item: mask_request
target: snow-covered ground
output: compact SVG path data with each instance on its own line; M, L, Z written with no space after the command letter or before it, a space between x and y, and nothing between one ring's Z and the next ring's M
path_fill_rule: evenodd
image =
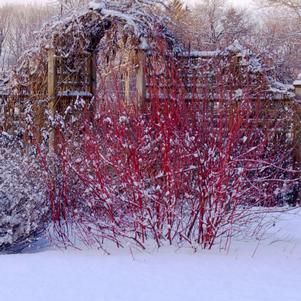
M168 247L158 250L143 252L113 249L110 256L104 254L100 251L85 251L45 249L37 253L0 256L0 301L37 301L61 301L116 301L120 300L139 301L147 300L178 301L218 301L301 301L301 210L299 209L282 216L272 229L273 235L266 239L254 241L233 241L232 246L229 252L221 252L217 250L209 251L200 250L195 253L190 249L177 249Z

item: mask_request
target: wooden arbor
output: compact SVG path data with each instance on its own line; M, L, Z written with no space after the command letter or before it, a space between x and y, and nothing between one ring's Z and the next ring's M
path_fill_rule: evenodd
M201 101L211 93L212 110L214 110L222 100L215 97L214 90L218 89L217 84L221 81L204 78L204 74L211 74L213 70L204 70L198 73L198 69L208 66L208 59L212 60L212 56L217 57L215 52L209 53L207 52L196 55L173 57L178 63L175 68L178 81L169 80L170 74L167 69L163 70L159 63L156 73L149 64L160 59L160 54L158 59L148 52L140 49L135 49L135 61L130 63L134 67L130 70L135 74L130 74L130 72L124 72L119 78L122 82L124 101L136 101L137 107L141 109L146 104L152 101L152 94L151 96L152 85L156 85L155 89L162 100L171 96L171 92L177 91L182 91L182 96L188 101ZM101 101L101 93L99 83L102 79L103 73L100 72L103 67L97 60L95 53L87 53L78 59L75 66L74 58L55 55L55 49L48 49L46 94L41 99L48 95L48 109L53 116L57 112L63 115L66 109L75 99L79 97L89 101L95 96ZM261 110L268 116L273 117L281 115L282 110L291 109L294 113L292 117L279 130L284 132L294 140L293 144L295 145L294 156L298 166L301 165L301 150L300 143L301 139L299 122L299 105L290 99L283 98L275 100L262 99L260 102ZM237 67L239 63L233 55L229 69L230 73L240 72L237 76L241 76L245 73ZM36 114L42 117L36 118L36 129L43 127L44 119L43 114ZM53 148L55 138L53 130L50 134L50 147ZM47 107L41 107L37 104L37 108L36 112L45 110ZM153 76L158 77L155 81L150 81ZM166 59L163 55L160 60L164 62ZM180 83L181 87L171 87ZM197 61L203 61L200 66ZM223 82L225 88L228 84ZM207 88L207 95L204 94Z
M56 111L63 112L70 103L70 99L77 97L91 98L96 92L96 68L95 55L92 54L82 57L82 64L80 68L74 72L68 65L67 59L62 57L56 56L53 48L48 51L48 85L49 107L50 111L54 113Z
M82 56L80 66L72 66L73 62L64 57L56 56L54 49L48 49L48 78L47 82L48 104L48 110L53 116L57 113L63 115L66 109L76 98L80 98L89 101L96 95L99 88L97 82L97 58L96 53L87 54ZM136 55L137 64L134 70L135 74L132 74L128 71L122 73L123 85L123 93L125 102L130 102L132 94L131 84L132 78L135 78L135 100L139 101L136 106L141 107L145 99L146 92L145 75L145 53L141 50L137 50ZM54 142L54 131L51 132L49 142L50 148L53 148Z
M60 57L55 55L55 49L48 49L48 95L51 100L49 106L52 112L56 111L61 112L69 105L70 99L77 97L92 98L97 93L97 60L95 52L82 57L81 67L74 72L70 67L66 58ZM141 50L137 52L137 58L138 64L136 69L135 80L137 95L141 102L144 100L146 91L145 80L145 52ZM124 94L126 100L130 98L130 78L129 74L123 74L124 80Z

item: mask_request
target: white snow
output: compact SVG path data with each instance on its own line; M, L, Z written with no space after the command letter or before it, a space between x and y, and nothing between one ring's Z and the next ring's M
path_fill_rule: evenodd
M301 86L301 79L297 79L299 80L295 80L293 84L295 86Z
M288 97L290 99L295 98L294 87L293 85L284 84L280 82L274 80L274 81L272 80L270 84L270 86L269 91L273 93L274 95L274 99L280 99Z
M95 1L91 1L89 4L89 8L90 8L94 10L101 10L105 8L105 3L99 0L93 0Z
M183 52L178 55L181 57L185 57L202 58L212 58L217 56L221 54L221 52L217 50L218 51L195 51Z
M65 92L60 92L58 93L58 97L92 97L92 94L88 92L84 91L63 91Z
M167 301L199 301L203 300L218 301L301 301L300 283L301 277L301 210L297 209L283 216L270 231L271 235L266 239L262 238L257 241L234 241L229 253L217 250L209 251L200 250L195 253L190 249L178 249L167 247L159 250L155 249L143 252L135 250L111 248L111 255L104 255L102 251L47 250L37 253L17 255L0 256L0 292L1 300L10 301L61 301L117 301L121 300L136 301L158 300Z
M238 53L245 51L244 47L240 44L238 40L235 40L231 45L226 48L226 50L231 52Z
M242 89L238 89L235 91L235 95L234 98L236 99L240 99L243 95L243 90Z

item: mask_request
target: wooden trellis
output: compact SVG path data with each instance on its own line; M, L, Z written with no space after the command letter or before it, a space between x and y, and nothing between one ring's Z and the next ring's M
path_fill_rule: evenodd
M235 56L229 57L229 62L230 74L234 74L236 80L212 77L210 75L214 70L209 66L208 61L214 62L220 59L216 56L208 57L208 51L204 57L200 56L192 55L179 56L171 65L175 64L174 70L169 70L161 71L154 75L147 71L148 67L144 68L146 71L144 75L144 99L146 102L157 96L161 100L169 100L173 97L176 99L182 99L189 102L195 102L197 107L204 100L208 101L211 116L216 116L216 119L220 119L219 112L219 105L224 101L233 97L229 91L239 90L243 82L247 90L254 91L265 80L264 75L259 73L258 78L253 78L251 82L243 78L246 70L241 69L240 58ZM283 94L275 94L271 91L266 91L259 96L255 94L249 96L252 101L253 110L256 115L258 125L269 129L271 135L281 137L290 143L293 148L292 156L296 170L301 168L301 107L299 103ZM216 93L222 87L223 91L222 93L224 98L220 100L220 94ZM151 95L153 86L154 84L156 95ZM286 119L288 111L292 113L288 120ZM151 57L146 57L146 61L150 64ZM208 78L205 74L209 74ZM239 104L239 99L236 104ZM201 67L203 69L200 73Z
M71 99L78 96L86 98L91 98L96 94L97 84L96 71L97 69L96 54L89 54L81 57L81 66L72 66L73 61L68 58L60 57L55 55L55 50L51 48L48 52L48 96L52 99L50 107L54 110L63 110L69 103ZM136 90L138 98L141 102L145 99L146 89L144 69L145 61L144 63L145 57L144 51L138 51L137 54L138 65L136 69L135 80ZM126 100L130 97L130 81L129 74L123 74L124 80L124 94Z
M74 98L79 97L90 99L97 94L97 76L96 68L97 63L95 54L89 54L82 57L80 66L72 66L72 59L56 56L54 49L48 50L48 96L50 100L48 103L48 110L54 114L57 112L64 113L64 111ZM281 115L281 111L288 107L294 111L294 115L290 121L285 120L281 120L282 126L276 130L290 136L295 146L293 156L297 165L301 166L301 133L299 116L301 116L299 106L295 103L288 99L270 100L262 99L259 101L254 102L254 110L260 110L262 113L262 122L273 124L273 119L277 118ZM177 68L181 77L180 81L184 87L185 94L184 99L191 100L201 101L204 96L204 88L208 88L208 83L197 72L198 62L203 60L204 64L207 58L203 58L185 56L176 58L180 64ZM150 75L148 65L152 58L142 50L137 51L137 64L134 75L135 79L135 87L138 105L141 108L150 101L150 92L152 84L149 79ZM158 87L156 87L162 97L169 97L169 91L173 89L167 81L169 75L163 73L158 78ZM130 77L129 73L125 73L123 77L124 100L127 101L130 97ZM241 72L238 68L238 62L233 59L233 72ZM220 100L212 98L212 109L215 110ZM53 132L50 136L50 145L52 148L54 141ZM211 90L214 90L215 82L212 82Z
M48 49L48 99L49 97L48 108L53 117L56 112L63 114L68 106L70 105L75 98L79 97L90 100L96 93L96 59L95 54L89 54L81 57L80 62L80 66L74 66L74 60L55 55L55 49ZM53 148L54 142L54 131L50 132L49 142L50 148Z
M72 65L73 61L67 58L56 56L53 48L48 51L48 95L51 100L49 104L51 111L57 111L62 112L69 105L71 100L76 97L91 98L96 94L96 59L94 54L91 54L81 57L81 66L76 66Z

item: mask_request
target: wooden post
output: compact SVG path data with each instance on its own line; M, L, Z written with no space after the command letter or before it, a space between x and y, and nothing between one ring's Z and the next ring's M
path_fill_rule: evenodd
M295 92L297 97L301 97L301 76L299 76L297 80L295 80L293 84L295 88Z
M301 128L300 124L301 116L301 108L299 104L297 103L294 108L295 114L293 121L293 147L294 145L293 153L295 169L300 169L301 167ZM299 98L301 97L301 77L299 76L297 80L293 83L295 89L296 97Z
M90 88L89 87L90 91L89 92L94 96L96 95L97 83L97 58L95 53L93 52L89 58L90 58L88 64L89 71Z
M301 128L300 124L301 116L301 108L299 104L298 103L293 107L294 111L292 130L292 132L293 138L292 136L293 142L292 140L293 146L293 154L292 152L293 158L293 169L300 172L301 170ZM299 178L297 186L297 193L293 201L295 203L300 202L301 196L301 192L299 187L301 187L301 182L300 178Z
M138 60L138 67L136 77L136 86L138 101L138 109L143 109L146 96L146 81L145 74L146 58L146 54L144 50L138 50L137 56Z
M296 105L295 109L294 107L295 115L293 118L293 144L293 151L294 169L296 169L297 170L301 168L301 129L300 125L301 113L301 108L299 108L299 105Z
M126 71L125 71L123 75L124 75L124 81L125 97L125 101L128 106L130 103L130 73L129 66Z
M48 109L50 113L50 114L53 118L55 117L56 105L56 94L57 76L55 50L53 49L49 49L48 52L48 99L49 97L48 105ZM55 146L55 130L56 129L50 128L49 139L49 151L53 153Z
M95 99L92 98L95 97L97 93L97 57L95 53L96 52L92 52L88 58L87 65L87 75L89 83L88 84L88 90L91 94L92 96L90 100L91 102L89 105L90 119L93 124L96 108L96 104Z

